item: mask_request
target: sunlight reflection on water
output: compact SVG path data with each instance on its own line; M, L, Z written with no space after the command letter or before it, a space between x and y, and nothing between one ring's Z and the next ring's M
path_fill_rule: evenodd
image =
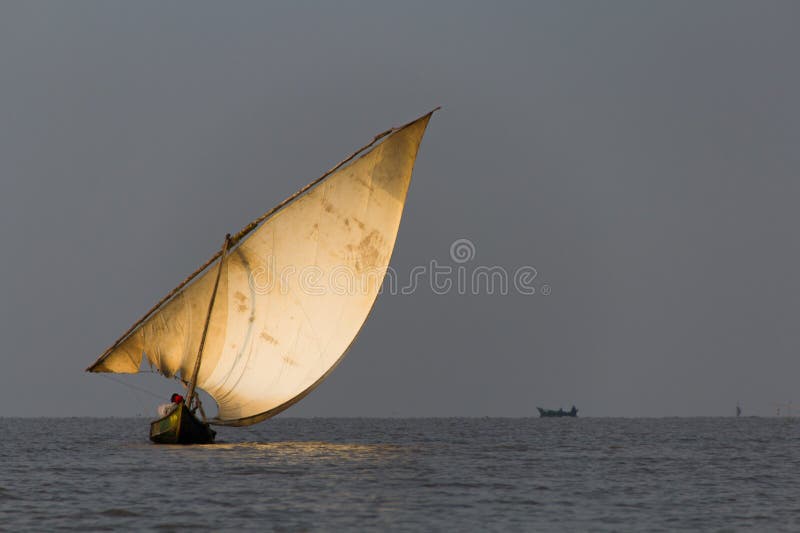
M268 456L272 459L281 458L287 460L291 459L304 461L335 458L339 460L359 461L370 460L387 460L396 458L409 452L410 446L386 444L339 443L320 441L274 441L270 442L239 442L231 443L221 442L211 445L185 447L177 446L168 447L181 450L181 453L191 453L206 454L226 453L242 458Z

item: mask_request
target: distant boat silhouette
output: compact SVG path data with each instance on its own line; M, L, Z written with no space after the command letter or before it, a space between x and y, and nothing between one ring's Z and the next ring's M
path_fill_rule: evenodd
M548 410L538 407L537 408L540 414L540 417L577 417L578 409L573 405L570 411L564 411L562 407L557 410Z

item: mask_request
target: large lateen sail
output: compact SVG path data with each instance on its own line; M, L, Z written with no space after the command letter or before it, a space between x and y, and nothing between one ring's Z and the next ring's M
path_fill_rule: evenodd
M364 323L377 296L393 250L417 151L431 113L382 135L361 152L233 237L229 253L224 259L196 385L211 395L220 407L214 423L230 425L249 425L273 416L305 396L334 368ZM191 379L219 263L218 257L159 304L87 369L93 372L138 373L143 358L165 375Z

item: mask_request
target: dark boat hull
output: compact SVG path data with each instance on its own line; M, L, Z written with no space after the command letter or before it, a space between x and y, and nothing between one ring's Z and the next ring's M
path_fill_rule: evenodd
M182 402L179 407L175 409L165 416L151 423L150 434L150 440L157 444L213 444L216 433L208 424L197 419Z
M547 410L537 407L541 417L577 417L578 410L574 407L569 411L564 411L563 409L555 410Z

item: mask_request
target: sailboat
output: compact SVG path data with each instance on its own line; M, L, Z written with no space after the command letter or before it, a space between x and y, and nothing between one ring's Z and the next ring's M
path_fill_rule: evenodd
M175 444L213 443L216 434L210 425L246 426L265 421L295 404L318 386L336 367L362 327L379 293L393 250L418 149L428 123L436 109L406 124L386 131L233 235L226 235L221 249L152 307L86 369L90 372L137 373L147 364L166 377L180 380L187 388L186 396L150 425L150 438L154 443ZM207 419L197 391L205 391L218 405L217 417Z

